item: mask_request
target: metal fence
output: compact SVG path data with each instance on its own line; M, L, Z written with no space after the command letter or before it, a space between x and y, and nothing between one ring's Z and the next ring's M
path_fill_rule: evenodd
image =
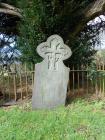
M23 64L25 65L20 64L16 64L11 66L11 70L9 71L6 70L2 67L0 67L0 97L1 95L3 99L8 100L14 99L15 101L19 99L23 99L27 97L32 95L32 91L34 80L34 66L31 64ZM90 75L89 68L88 66L74 66L70 68L70 72L68 88L68 93L72 95L73 94L77 95L82 94L86 94L93 93L105 95L105 68L104 64L102 65L97 65L96 71L94 70L93 69L93 74L94 78L92 79L88 76Z
M96 67L94 68L95 67L83 66L75 66L71 67L70 71L69 84L68 86L69 90L69 94L82 95L91 94L95 93L97 95L105 96L105 65L103 64L98 64L94 66Z
M23 99L28 96L32 94L32 90L34 79L34 68L32 67L34 67L31 63L30 65L26 64L22 65L23 64L16 64L11 66L10 71L6 70L2 67L0 69L0 92L3 97L3 99L8 100L15 99L15 101L19 99Z

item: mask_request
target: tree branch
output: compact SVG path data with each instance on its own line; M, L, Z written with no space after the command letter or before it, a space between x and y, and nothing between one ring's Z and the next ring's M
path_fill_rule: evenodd
M68 35L67 39L71 39L71 40L77 36L79 32L80 33L82 31L88 22L96 17L97 17L105 13L105 0L96 0L96 1L91 3L87 8L82 11L83 15L83 19L81 19L81 20L76 26L73 32ZM68 41L69 40L65 41L68 42Z
M3 8L0 8L0 13L8 14L16 16L20 18L22 18L22 16L19 12L15 12L15 11Z
M21 10L20 9L15 7L12 5L6 4L8 3L2 3L1 1L0 5L4 8L5 8L16 11L21 12Z
M105 11L105 0L96 0L96 1L92 3L87 7L85 11L87 11L85 13L85 17L91 19L89 18L93 18L100 15L101 13L102 15Z
M0 6L4 8L0 8L0 13L8 14L16 16L20 18L22 18L21 11L20 9L8 4L4 3L0 3Z

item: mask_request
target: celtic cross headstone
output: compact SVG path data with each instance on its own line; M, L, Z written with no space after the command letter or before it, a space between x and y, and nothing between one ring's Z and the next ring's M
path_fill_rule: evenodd
M64 44L63 40L60 36L56 35L53 35L49 37L46 42L41 43L37 48L37 51L40 56L45 59L42 62L35 65L35 73L34 84L32 100L32 107L33 109L52 108L60 105L64 105L65 103L67 88L67 86L69 78L69 68L67 67L63 64L63 60L68 59L71 55L72 54L71 50L68 46Z

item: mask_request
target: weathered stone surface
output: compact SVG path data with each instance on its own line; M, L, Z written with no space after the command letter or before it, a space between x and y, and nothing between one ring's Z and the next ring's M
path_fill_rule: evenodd
M60 36L56 35L51 35L47 40L47 42L42 43L37 47L37 51L40 56L44 58L44 59L42 62L35 65L35 76L32 100L32 107L33 109L52 108L60 105L64 105L65 103L67 88L67 86L69 78L69 68L68 68L63 64L63 60L64 60L70 57L72 53L70 48L66 45L64 44L62 39Z

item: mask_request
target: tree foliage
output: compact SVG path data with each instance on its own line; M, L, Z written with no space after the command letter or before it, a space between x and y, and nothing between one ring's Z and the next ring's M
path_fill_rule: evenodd
M96 37L99 32L99 29L105 25L100 23L93 25L87 25L87 22L94 18L95 17L101 14L103 14L105 1L101 0L51 0L53 1L45 0L47 1L39 0L22 0L18 1L16 0L15 3L11 0L6 1L10 4L14 3L13 4L21 10L22 17L21 22L19 25L18 40L18 48L21 52L22 54L22 58L20 58L24 61L36 63L36 62L40 61L40 57L38 56L36 52L36 48L38 44L44 41L46 41L46 38L53 34L57 34L61 36L66 44L72 48L73 54L70 60L66 61L67 64L80 63L89 63L92 59L93 54L95 53L94 46L95 43L97 38ZM100 7L98 6L98 2L100 2ZM15 21L19 21L16 18ZM15 30L13 30L16 34ZM15 26L16 28L16 23Z
M92 59L95 52L96 52L94 48L94 43L96 40L96 36L100 28L99 29L95 28L99 25L88 25L85 23L84 29L76 35L75 33L77 29L78 25L82 25L82 19L84 18L84 14L83 12L84 8L90 4L91 0L86 0L70 1L66 0L64 1L54 0L50 1L34 0L29 1L27 0L23 0L18 3L20 7L20 9L23 9L23 20L21 24L20 30L19 47L20 48L23 55L23 59L27 61L31 61L31 62L35 63L40 60L40 57L37 55L36 50L37 45L42 42L46 40L46 38L53 34L57 34L61 36L64 40L71 48L73 52L73 54L70 60L66 61L66 64L72 63L82 63L86 64L90 62Z

